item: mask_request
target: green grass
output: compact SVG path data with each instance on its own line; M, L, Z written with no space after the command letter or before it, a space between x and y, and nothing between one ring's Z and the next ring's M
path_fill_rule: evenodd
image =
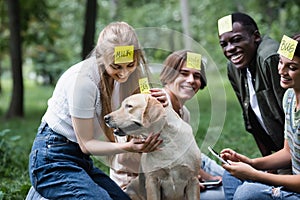
M53 87L37 86L30 82L25 83L25 118L16 118L7 120L3 117L9 105L11 96L11 81L2 81L3 91L2 91L0 103L0 112L1 116L0 121L0 131L1 135L0 150L1 165L0 174L1 178L0 187L0 199L24 199L30 186L28 171L28 157L33 140L42 115L46 108L47 103L46 99L51 95Z
M48 86L41 86L29 81L25 81L25 117L6 120L3 117L9 105L11 92L11 82L2 80L3 92L0 97L0 158L1 160L0 173L1 180L0 185L0 199L24 199L30 186L28 171L28 157L32 143L42 116L47 106L47 100L51 95L54 87ZM203 152L207 153L204 143L211 145L218 151L226 147L229 147L251 157L260 156L259 152L251 135L246 132L243 124L241 110L234 94L228 81L224 78L225 82L215 81L209 82L210 87L203 90L198 93L197 97L187 103L187 107L191 110L191 123L194 130L197 143ZM215 124L210 128L213 121L211 111L217 108L217 112L221 117L225 112L224 124ZM95 159L98 166L108 173L108 168L99 161ZM209 80L216 80L219 78L212 74L208 76ZM217 91L223 88L227 94L225 96L219 95L223 93ZM226 108L218 110L221 104L221 108L224 103Z
M244 127L244 123L242 117L242 112L235 94L227 78L223 75L218 75L212 72L207 72L208 82L208 86L203 90L198 92L197 96L188 102L186 104L191 113L191 124L193 128L198 145L204 153L206 153L213 158L207 149L208 144L209 145L213 146L215 150L219 151L225 148L231 148L250 157L257 157L261 155L251 134L247 133Z

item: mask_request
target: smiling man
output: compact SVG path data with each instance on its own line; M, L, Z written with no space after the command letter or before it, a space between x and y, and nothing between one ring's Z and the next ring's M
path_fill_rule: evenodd
M277 52L279 45L277 42L266 36L261 36L256 23L251 17L243 13L233 13L218 20L219 39L220 45L225 56L229 60L227 68L228 77L239 101L242 108L245 125L246 130L252 134L263 156L271 154L272 152L280 150L283 146L284 136L283 130L284 126L284 114L282 106L282 100L285 89L280 86L280 77L277 69L279 58Z
M169 55L164 62L164 66L160 75L160 80L168 97L169 103L172 107L185 122L189 123L196 119L191 119L190 112L185 105L186 101L192 99L200 90L204 89L207 85L204 62L202 62L202 56L189 50L178 50ZM216 199L220 200L224 199L224 194L222 184L220 184L214 187L206 186L202 183L211 180L217 180L221 182L221 177L225 170L213 160L203 153L201 155L201 167L199 174L200 200L212 200Z

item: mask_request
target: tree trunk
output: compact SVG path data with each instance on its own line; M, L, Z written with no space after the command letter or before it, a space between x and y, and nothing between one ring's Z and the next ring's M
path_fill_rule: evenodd
M190 35L189 28L189 9L188 0L180 0L181 10L182 24L184 36L184 45L186 49L191 49Z
M2 83L1 79L2 73L2 65L0 60L0 96L2 93ZM1 55L0 58L1 60Z
M96 24L97 8L97 0L87 0L86 3L85 23L85 30L82 43L82 48L83 46L82 53L82 59L84 60L86 57L94 47L95 28Z
M10 50L10 54L12 74L13 82L13 87L12 96L9 109L7 113L6 112L6 117L10 118L13 117L23 117L24 113L24 108L23 104L24 100L24 90L22 72L22 59L21 44L20 27L20 23L19 12L20 14L19 5L19 0L6 0L8 7L9 26L10 34L10 40L9 44Z
M117 0L112 0L110 1L111 3L110 16L113 21L116 21L117 17L118 3L120 2Z

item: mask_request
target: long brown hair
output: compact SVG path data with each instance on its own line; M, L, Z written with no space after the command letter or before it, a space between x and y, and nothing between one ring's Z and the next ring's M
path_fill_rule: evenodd
M113 22L104 28L99 35L96 49L96 53L97 63L99 67L100 77L100 98L101 96L102 109L99 121L101 122L102 129L108 140L113 142L115 141L112 129L106 126L103 119L104 116L112 111L112 91L110 87L108 82L110 77L106 71L105 64L113 63L114 59L114 47L121 46L134 45L134 56L138 64L136 69L130 76L126 82L120 84L120 101L133 94L139 92L138 79L144 76L149 77L150 73L142 50L139 43L138 38L135 31L131 26L124 22Z

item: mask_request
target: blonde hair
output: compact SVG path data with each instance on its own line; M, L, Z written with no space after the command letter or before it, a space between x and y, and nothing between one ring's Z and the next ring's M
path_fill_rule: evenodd
M133 94L140 92L138 83L138 79L142 77L142 66L144 69L144 73L148 78L150 74L145 59L144 54L140 46L137 35L135 31L130 25L125 22L113 22L104 28L99 35L96 50L96 54L97 62L99 67L100 75L100 88L102 107L102 111L100 117L101 126L106 136L109 141L115 141L112 129L108 128L104 123L103 117L108 113L112 112L111 102L112 98L112 92L108 82L109 76L106 71L105 66L110 64L114 62L114 47L119 46L125 46L134 45L134 58L138 64L136 69L130 76L126 82L120 84L120 101Z

